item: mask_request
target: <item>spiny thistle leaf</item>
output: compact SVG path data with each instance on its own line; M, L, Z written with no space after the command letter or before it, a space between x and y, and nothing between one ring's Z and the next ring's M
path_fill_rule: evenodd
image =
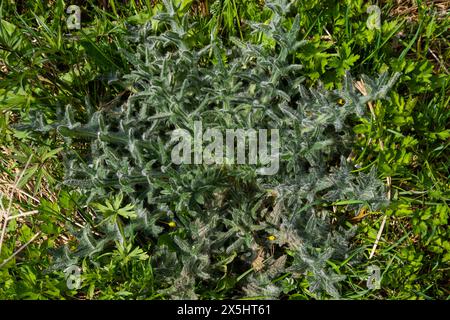
M188 40L190 22L187 15L181 19L171 1L166 0L166 12L156 17L166 28L162 31L153 31L150 24L131 28L129 35L130 46L123 49L132 71L117 80L131 94L126 102L109 110L96 110L88 123L77 122L68 106L65 119L57 129L74 151L78 150L80 141L90 144L91 150L82 156L75 152L67 154L65 183L80 189L88 195L88 201L104 203L122 193L116 224L98 225L95 236L87 226L79 236L79 247L74 256L93 258L116 242L133 241L137 245L151 243L150 250L155 276L162 285L161 294L173 298L196 298L199 281L205 288L215 289L217 280L226 276L236 280L252 267L260 247L271 257L260 269L237 281L236 296L262 296L277 299L283 291L281 284L272 281L281 273L288 272L287 280L305 276L310 285L310 291L320 296L339 297L339 282L344 277L335 273L327 264L328 259L344 259L348 257L350 230L332 222L332 202L340 200L358 200L377 210L386 202L383 185L372 171L367 175L353 175L345 159L350 152L352 139L350 119L365 114L368 101L385 98L397 76L383 75L378 79L363 78L367 86L367 95L363 96L355 89L351 76L347 73L342 90L327 91L322 88L305 88L301 66L292 62L294 53L301 50L306 41L300 40L298 17L287 30L283 13L289 10L290 1L275 1L267 4L274 16L268 25L253 25L277 45L267 46L234 40L234 46L227 48L212 36L210 45L197 49ZM259 176L251 164L177 165L171 162L171 131L182 128L192 133L194 121L201 119L204 127L224 131L228 129L280 129L280 169L276 175ZM220 268L216 267L230 255L233 261ZM336 101L340 98L346 102L342 105ZM358 210L358 204L348 208Z

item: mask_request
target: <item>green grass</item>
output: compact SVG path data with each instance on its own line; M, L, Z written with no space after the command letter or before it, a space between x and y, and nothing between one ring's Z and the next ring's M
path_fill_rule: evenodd
M368 172L374 166L383 181L390 181L391 204L384 212L367 212L366 218L356 221L358 231L353 241L354 258L342 263L329 262L335 271L348 276L342 287L343 298L352 299L450 299L450 231L449 227L450 203L450 98L449 74L450 48L448 34L450 18L441 16L437 9L419 2L415 20L410 21L399 15L390 15L394 8L394 1L386 1L381 10L381 30L366 28L367 6L361 1L300 1L295 7L300 16L300 29L306 44L293 59L303 66L307 84L316 86L319 82L331 90L340 84L346 71L373 76L385 71L402 73L389 102L374 104L372 121L355 120L354 132L358 138L352 155L358 166L354 171ZM10 216L35 210L39 212L9 221L0 257L0 264L36 235L35 239L0 269L0 299L96 299L159 298L149 259L133 248L119 246L101 259L99 268L83 265L83 277L87 289L83 293L68 289L62 272L45 272L51 264L51 251L72 240L72 229L78 224L88 222L94 209L81 206L83 196L60 185L63 174L61 149L62 141L57 135L43 137L16 125L34 119L36 111L44 112L49 118L57 119L68 103L79 111L91 106L108 107L125 89L108 82L118 73L126 72L129 66L119 48L124 48L126 24L141 24L160 11L160 5L151 5L150 1L130 1L126 4L112 0L106 8L97 7L92 0L82 7L82 29L69 35L64 20L67 2L54 1L50 4L40 1L29 0L19 9L10 1L2 1L0 32L0 182L1 202L7 209L11 198ZM192 26L192 45L208 43L210 32L227 42L234 37L264 43L268 41L260 34L250 34L246 19L266 22L270 17L267 11L260 10L260 1L229 0L219 5L217 1L206 1L206 7L191 1L183 1L179 14L194 14L198 24ZM287 299L313 299L305 279L295 283L284 282ZM382 278L380 290L367 289L367 268L372 265L380 266ZM204 298L225 298L233 284L222 278L215 292L204 292ZM387 219L374 256L368 259L385 215ZM16 184L24 193L10 191L21 170L25 170L23 176ZM344 203L336 205L338 212L351 218Z

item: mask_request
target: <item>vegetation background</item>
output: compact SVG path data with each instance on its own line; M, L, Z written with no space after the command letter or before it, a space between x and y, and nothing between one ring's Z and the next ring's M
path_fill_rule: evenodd
M387 103L373 106L373 120L361 119L352 128L357 139L351 156L358 165L354 172L367 172L376 167L379 179L385 182L391 201L388 208L379 212L364 210L349 212L347 203L338 204L336 210L358 229L352 243L355 255L361 253L365 257L357 263L327 261L335 272L346 276L341 289L342 297L348 299L450 299L450 230L449 226L450 176L449 37L449 1L344 1L295 1L295 12L299 14L300 34L306 44L293 59L302 66L307 86L322 85L329 90L339 87L347 71L374 77L385 71L401 73ZM154 276L147 254L137 247L117 247L108 252L108 260L99 268L83 264L83 287L79 290L68 288L65 273L61 271L47 272L52 263L52 250L74 241L74 228L88 221L97 208L83 205L83 194L62 185L64 141L56 135L40 135L21 126L40 112L50 119L59 117L56 111L69 104L78 108L87 102L104 109L122 99L123 90L108 84L118 70L128 73L130 66L119 50L128 46L126 39L127 28L145 23L163 10L160 1L48 1L26 0L20 2L5 0L0 5L0 239L0 299L98 299L163 298L158 292L160 285ZM266 23L271 19L271 12L263 8L263 1L247 0L179 0L178 15L190 15L194 19L192 43L200 47L209 42L211 34L229 44L233 38L260 43L267 40L250 32L248 20ZM286 299L306 299L319 298L309 289L306 279L284 283ZM65 9L73 3L81 7L81 30L67 30ZM367 289L367 268L373 264L381 268L381 284L379 289ZM367 21L374 18L366 12L370 4L381 8L381 28L368 28ZM228 291L219 286L214 290L205 290L200 298L225 298ZM111 199L112 210L126 214L126 205L119 199ZM374 242L378 246L371 257Z

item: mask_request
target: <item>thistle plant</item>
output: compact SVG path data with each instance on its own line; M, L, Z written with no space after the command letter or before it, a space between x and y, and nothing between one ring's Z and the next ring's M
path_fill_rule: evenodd
M354 87L352 77L347 73L341 89L305 88L302 66L295 63L295 54L308 42L299 39L299 17L290 22L284 15L291 5L285 0L265 4L272 12L272 18L268 24L249 23L255 32L265 34L265 45L234 39L227 48L213 35L208 45L199 48L193 40L190 16L179 16L172 2L165 1L165 12L154 17L160 26L156 32L150 24L129 28L128 45L122 53L129 61L131 73L121 75L111 84L123 87L129 93L126 102L103 109L87 105L85 114L75 114L69 105L62 120L48 125L43 118L38 123L44 128L56 130L67 142L65 184L86 194L86 202L98 210L94 222L77 232L79 243L77 249L70 251L66 246L56 257L55 266L62 267L88 259L89 263L98 263L99 257L117 244L130 243L145 250L150 257L161 295L170 298L197 298L200 290L215 290L233 297L281 298L284 283L307 279L311 293L319 297L339 297L339 283L345 276L334 273L327 262L348 259L353 228L347 226L344 219L333 212L333 203L347 201L347 211L356 212L364 206L377 211L387 202L383 185L373 170L367 174L351 173L353 164L347 160L352 144L352 121L365 116L368 102L385 98L397 77L384 74L375 79L361 76L366 85L366 95L361 95ZM280 129L280 168L276 175L260 176L253 164L172 164L170 132L176 129L192 130L195 121L202 121L204 127L219 129Z

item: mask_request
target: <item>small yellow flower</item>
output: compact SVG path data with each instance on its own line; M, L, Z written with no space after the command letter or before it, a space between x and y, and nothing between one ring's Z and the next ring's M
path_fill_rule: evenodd
M277 238L273 235L270 235L266 238L270 241L275 241L276 239Z
M337 103L341 106L345 104L345 100L341 98L339 99L338 99Z
M168 224L169 227L174 228L177 226L176 222L174 221L170 221Z
M277 191L278 190L272 189L271 189L267 190L267 191L269 195L270 196L274 198L277 198L279 195Z

